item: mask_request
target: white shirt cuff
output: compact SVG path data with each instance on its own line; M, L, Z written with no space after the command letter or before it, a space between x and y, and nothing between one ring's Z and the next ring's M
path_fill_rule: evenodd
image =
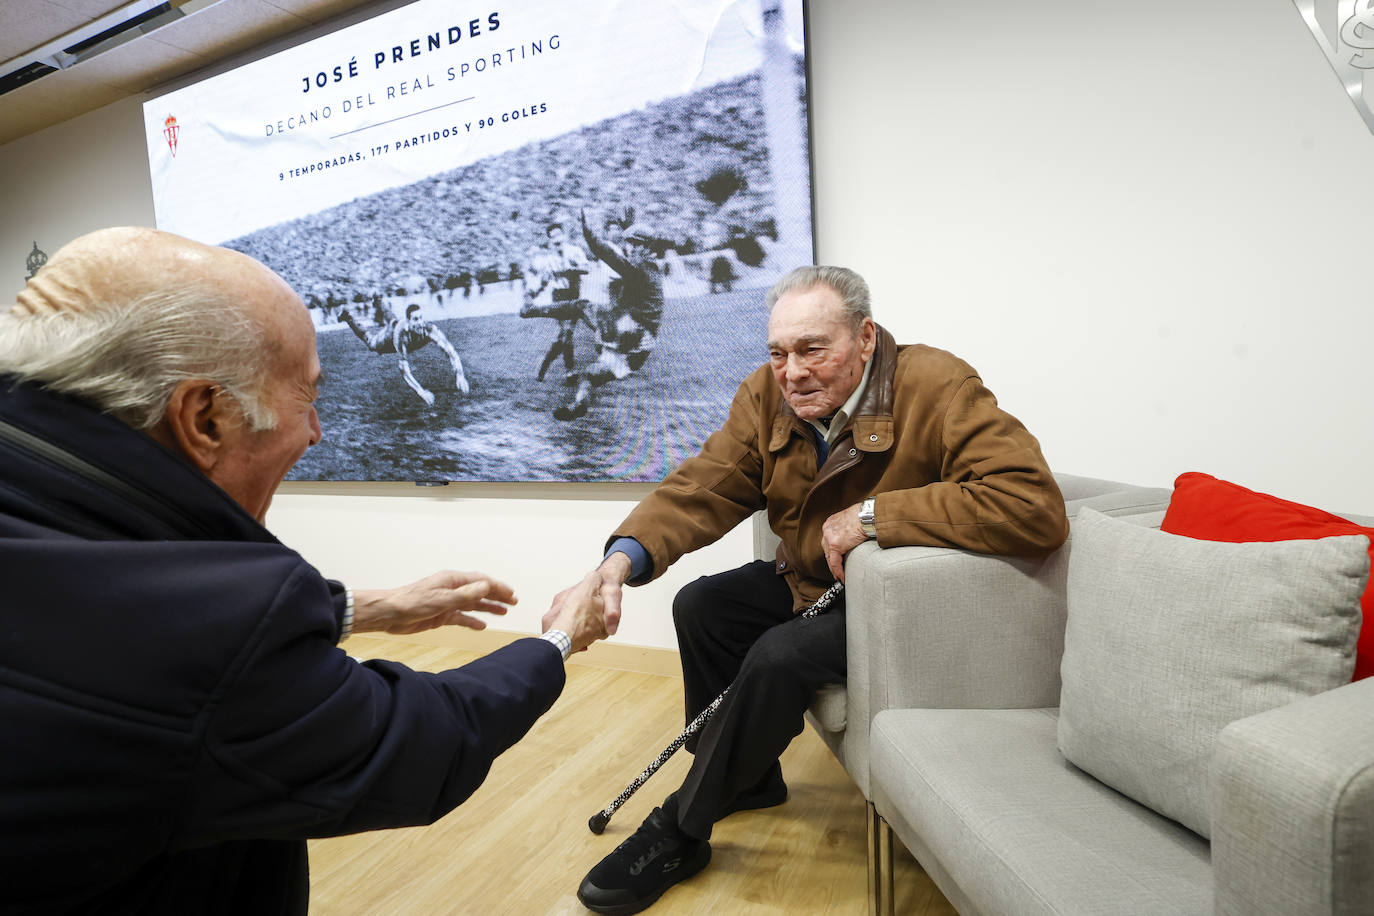
M553 644L558 648L564 661L568 659L571 653L572 644L570 638L566 632L556 629L552 629L542 634L540 638Z

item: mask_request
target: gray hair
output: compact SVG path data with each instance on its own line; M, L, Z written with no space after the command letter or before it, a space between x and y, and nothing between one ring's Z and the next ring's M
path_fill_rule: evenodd
M766 305L770 311L781 297L791 292L809 290L817 286L826 286L838 294L841 299L844 318L854 332L858 333L863 324L864 319L872 317L869 288L862 277L854 271L844 267L812 265L796 268L777 281L767 294Z
M87 312L70 311L33 315L0 312L0 371L57 392L86 400L135 429L148 429L162 420L174 388L184 380L209 379L234 398L253 431L275 428L276 415L262 404L262 385L276 350L235 295L208 284L192 284L176 289L153 291L126 303L109 303Z

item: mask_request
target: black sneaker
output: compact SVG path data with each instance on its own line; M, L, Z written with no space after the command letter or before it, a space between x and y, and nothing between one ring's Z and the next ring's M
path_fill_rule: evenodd
M590 871L579 888L577 896L584 906L595 912L615 916L637 913L649 907L672 885L699 872L709 863L711 852L709 841L694 838L680 831L675 818L656 807L636 831Z
M754 786L739 793L721 811L715 819L717 822L738 811L768 808L783 804L788 796L788 789L778 765L774 764L773 768Z

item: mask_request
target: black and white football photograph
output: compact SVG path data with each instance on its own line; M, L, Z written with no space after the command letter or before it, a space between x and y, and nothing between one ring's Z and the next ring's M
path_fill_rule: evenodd
M766 290L783 272L813 260L805 59L800 4L766 0L702 3L699 27L664 31L661 10L618 7L616 35L588 32L605 0L552 5L527 34L514 14L495 14L452 46L443 13L415 3L394 30L422 38L361 57L364 71L397 67L388 84L360 90L341 79L344 103L324 106L335 80L321 64L317 86L305 79L299 114L268 118L260 136L243 137L220 154L280 164L280 143L295 143L302 165L267 176L270 192L212 205L176 189L187 181L154 182L160 223L210 236L272 218L269 224L210 241L244 252L273 268L302 296L314 316L323 371L318 409L327 437L291 471L297 480L536 481L656 481L693 453L723 420L739 382L765 361ZM699 43L699 71L660 73L651 46L669 36ZM150 132L150 160L172 177L188 167ZM209 104L261 107L260 93L220 86ZM175 94L146 107L149 124L176 102ZM183 115L177 140L185 158L191 130ZM609 66L607 51L634 46ZM271 78L258 73L250 85L270 88ZM497 105L497 97L529 100L521 105Z

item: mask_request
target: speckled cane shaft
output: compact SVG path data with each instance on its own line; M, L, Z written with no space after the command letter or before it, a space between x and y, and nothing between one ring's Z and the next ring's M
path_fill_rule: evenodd
M594 834L602 833L614 813L695 734L701 729L719 707L729 691L728 685L662 752L656 759L652 762L605 808L593 815L589 822L589 827ZM806 618L814 617L828 609L843 589L843 585L837 581L829 587L812 606L801 612L800 616Z

